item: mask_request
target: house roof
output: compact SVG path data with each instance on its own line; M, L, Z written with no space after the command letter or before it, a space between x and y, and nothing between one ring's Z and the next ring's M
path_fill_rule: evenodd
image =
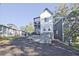
M40 18L40 16L38 17L32 18L35 19Z
M12 28L4 25L0 24L0 26L8 28L13 30L25 32L25 31Z
M58 22L62 20L63 22L64 17L56 17L60 19L53 24L56 25L58 23L60 23Z
M47 10L52 16L54 14L47 8L45 8L43 12ZM40 16L33 18L34 20L38 18L40 18Z
M52 15L54 14L47 8L45 8L44 11L46 11L46 10Z
M16 29L6 26L1 24L0 26L5 27L11 29L16 30Z

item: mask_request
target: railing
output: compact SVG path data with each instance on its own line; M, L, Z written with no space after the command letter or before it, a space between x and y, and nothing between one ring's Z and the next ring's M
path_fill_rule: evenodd
M40 22L34 22L34 24L40 24Z

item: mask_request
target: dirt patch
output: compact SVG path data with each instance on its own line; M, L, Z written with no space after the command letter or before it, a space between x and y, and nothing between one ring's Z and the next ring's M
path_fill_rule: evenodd
M1 42L0 40L0 45L9 45L10 44L10 40L2 40Z
M39 53L35 51L35 49L34 48L26 47L25 47L24 51L26 51L28 56L40 55L39 54Z

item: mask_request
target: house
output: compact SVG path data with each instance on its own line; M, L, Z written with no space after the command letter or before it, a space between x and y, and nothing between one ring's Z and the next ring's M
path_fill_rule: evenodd
M52 33L52 37L53 37L53 39L57 40L56 39L59 39L61 41L65 43L68 45L72 43L72 38L68 36L70 34L67 35L67 38L65 34L65 29L70 28L75 23L78 25L79 24L79 13L77 12L76 16L77 18L75 18L74 14L73 14L73 11L69 11L66 16L62 17L58 15L57 16L53 15L53 13L49 9L45 8L44 11L42 12L39 17L34 18L34 27L35 27L35 31L37 34L41 34L42 36L44 36L44 39L41 40L44 40L47 36L44 36L44 34L46 34L46 33L49 34L49 33ZM79 32L79 29L77 28L77 29L75 29L77 33ZM47 40L49 40L48 38ZM50 40L51 42L52 40ZM45 42L42 42L45 43ZM70 21L68 22L68 21ZM69 23L69 22L71 22ZM76 19L76 20L75 20ZM43 34L43 35L42 34Z
M34 18L34 23L35 31L37 34L48 33L53 33L53 14L49 9L45 8L43 12L41 13L39 17Z
M11 25L11 27L3 25L0 25L0 35L1 37L5 37L18 36L24 36L24 33L26 32L16 29L18 28L13 28Z
M42 13L41 13L39 17L34 18L34 23L35 31L37 34L41 34L42 36L47 35L47 36L45 36L46 38L48 35L49 34L53 35L52 36L52 40L49 41L51 41L55 39L59 39L60 41L64 42L64 29L66 26L65 25L67 24L64 23L65 17L60 17L58 16L54 18L54 17L53 13L48 9L46 7ZM56 21L55 22L55 20L56 20ZM42 34L43 34L44 35L42 35ZM42 38L42 40L43 40L43 39ZM48 40L49 40L49 39L48 38ZM41 41L41 40L40 39L40 41Z
M23 36L25 32L25 31L20 30L16 25L12 24L7 24L7 27L14 29L10 32L14 32L12 33L16 36Z
M35 32L36 34L40 34L44 36L44 37L48 37L46 36L53 38L54 39L53 24L53 19L54 21L53 17L53 13L47 8L45 8L43 12L37 17L34 18L34 24ZM43 40L39 40L44 43L47 42L49 42L47 41L51 42L52 40L52 39L49 41L50 40L49 39L45 41L46 40L41 39ZM45 42L43 42L44 40Z
M57 17L54 19L58 19L59 20L55 22L54 25L54 37L55 39L59 39L60 41L64 41L64 19L66 18L62 17Z
M18 28L16 25L12 24L7 24L7 28L8 27L15 29L19 29Z

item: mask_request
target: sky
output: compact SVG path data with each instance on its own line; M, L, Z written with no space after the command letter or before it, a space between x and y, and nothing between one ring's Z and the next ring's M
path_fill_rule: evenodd
M33 22L33 18L37 17L42 13L45 8L47 8L51 11L54 12L55 11L57 6L58 6L58 4L52 3L1 3L0 6L0 24L6 24L4 25L9 24L14 24L19 27L24 26L32 22Z

